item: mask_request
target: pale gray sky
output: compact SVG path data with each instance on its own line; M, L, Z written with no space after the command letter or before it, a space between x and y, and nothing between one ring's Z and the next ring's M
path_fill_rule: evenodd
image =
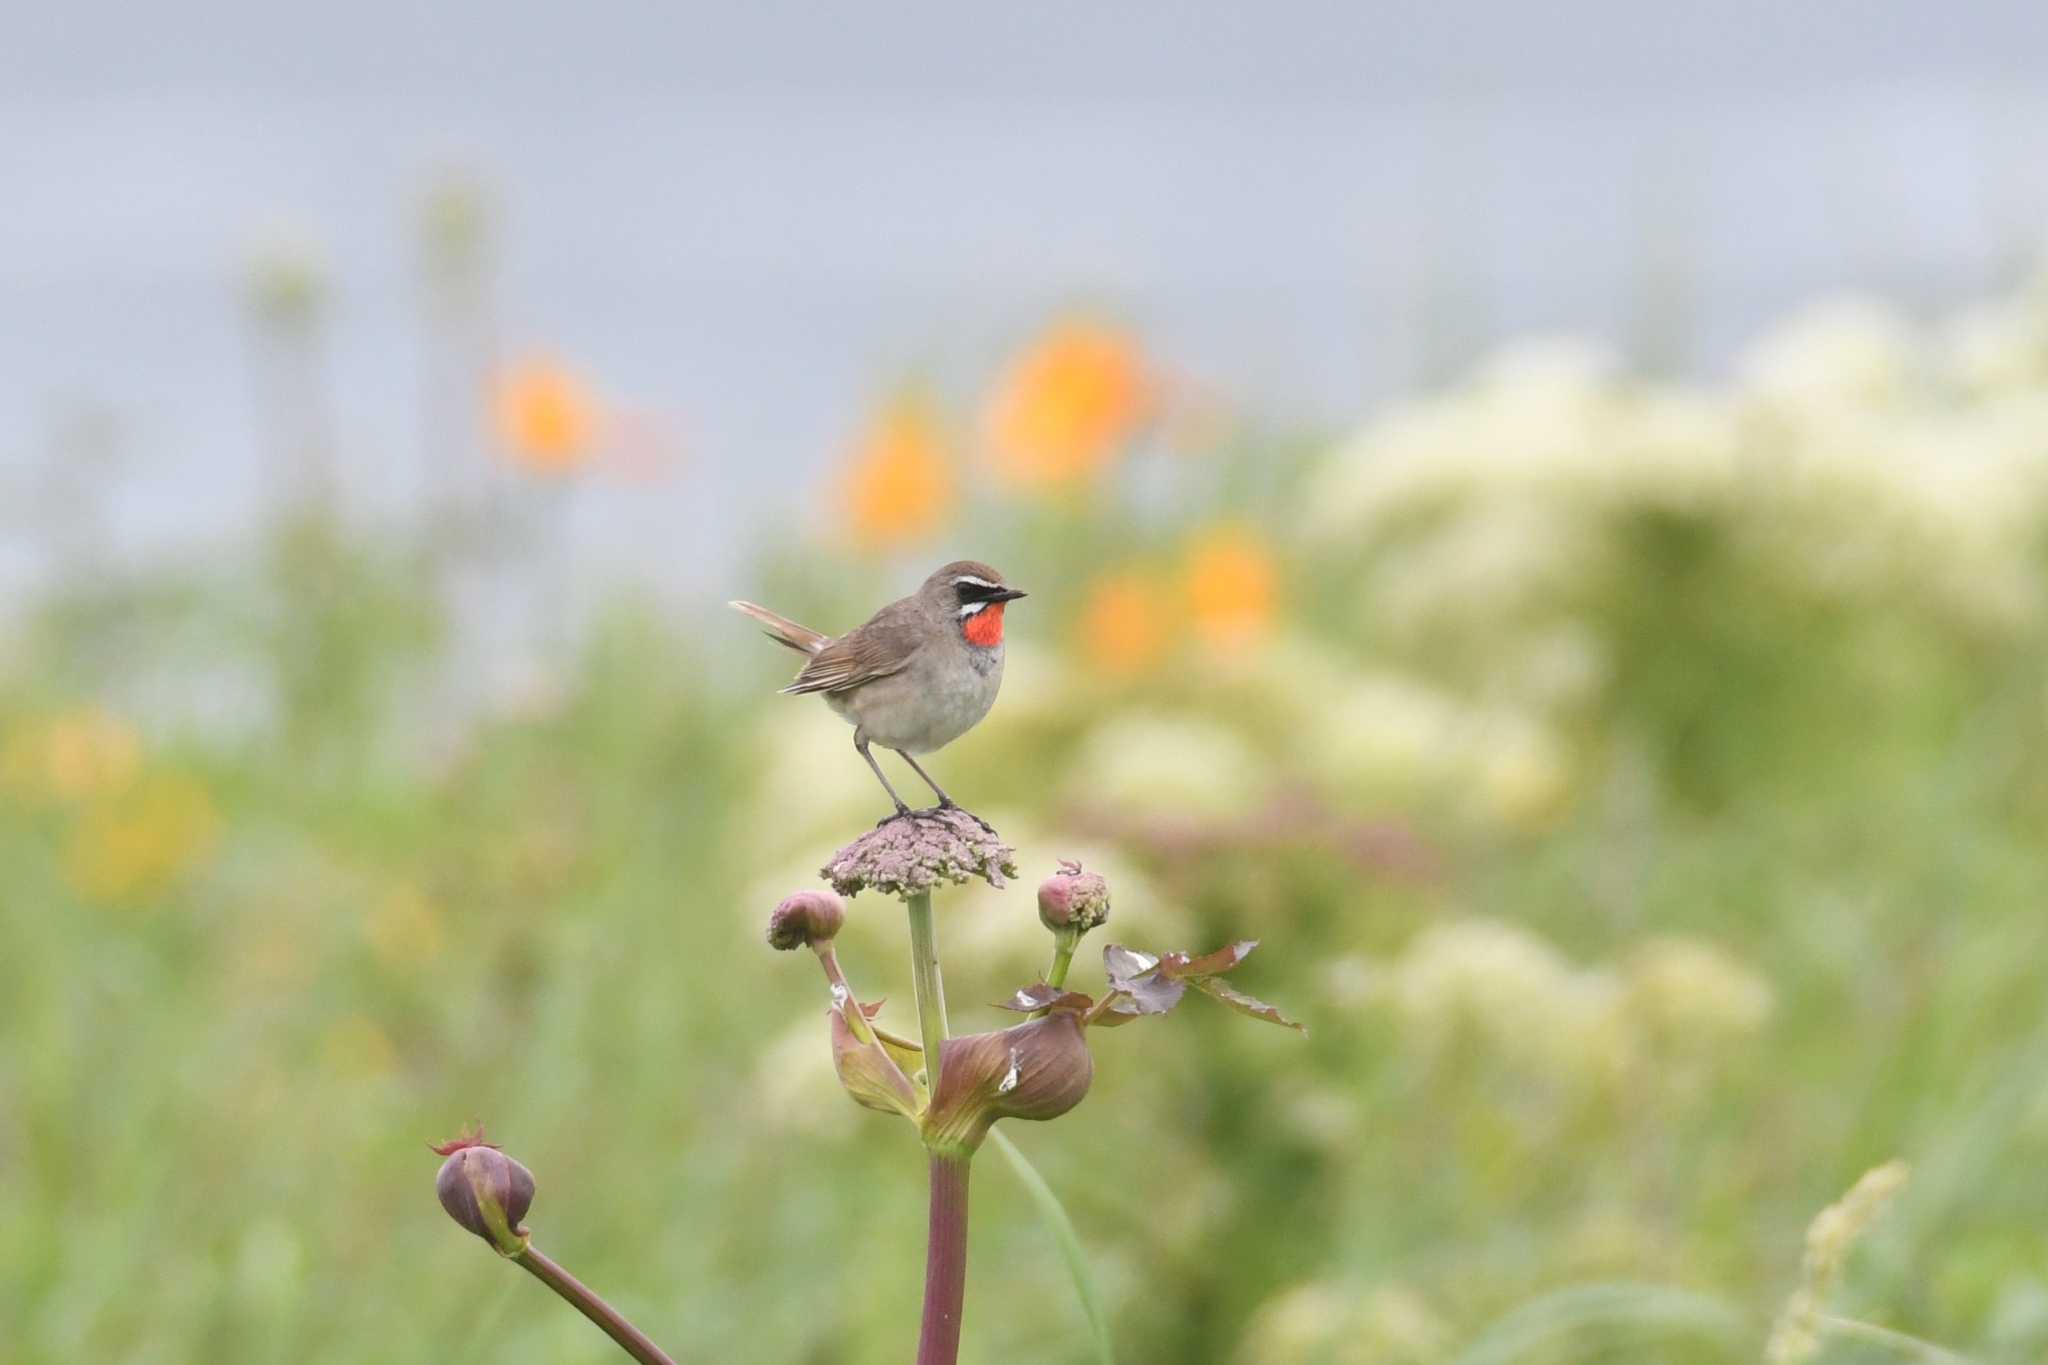
M419 362L409 214L437 166L468 166L494 187L501 222L499 311L508 344L556 349L685 433L690 471L673 488L593 491L579 510L578 538L598 574L651 575L685 588L713 579L780 487L833 460L879 389L913 372L969 394L1007 344L1059 305L1085 299L1129 315L1173 365L1253 411L1312 427L1341 428L1394 388L1509 334L1565 330L1628 338L1648 268L1682 271L1686 360L1709 370L1756 327L1815 291L1872 286L1926 308L1992 288L2048 214L2048 5L1824 3L1287 4L541 5L7 4L0 30L0 485L13 489L47 458L55 413L81 398L112 404L127 436L117 527L130 547L217 541L250 524L263 486L236 275L252 244L280 231L314 242L334 277L333 392L352 499L369 508L402 505L420 479ZM1415 325L1425 307L1450 317L1427 337Z

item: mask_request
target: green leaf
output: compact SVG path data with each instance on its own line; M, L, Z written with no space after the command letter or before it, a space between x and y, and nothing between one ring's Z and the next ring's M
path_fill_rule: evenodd
M998 1129L991 1129L989 1140L1003 1152L1026 1187L1058 1244L1091 1329L1097 1360L1103 1365L1114 1365L1114 1357L1106 1312L1077 1232L1058 1197L1021 1151Z
M1611 1336L1617 1329L1715 1342L1727 1358L1754 1357L1754 1334L1742 1315L1721 1299L1678 1289L1639 1283L1612 1283L1576 1286L1552 1292L1520 1305L1489 1327L1456 1358L1452 1365L1507 1365L1523 1359L1584 1358L1585 1337ZM1569 1346L1576 1348L1560 1356L1558 1349Z

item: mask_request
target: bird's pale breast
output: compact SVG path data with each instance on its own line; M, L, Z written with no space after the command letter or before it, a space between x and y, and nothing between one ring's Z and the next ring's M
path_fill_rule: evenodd
M844 718L864 728L873 744L922 754L943 747L977 724L989 711L999 690L1003 666L1003 649L970 649L964 646L958 650L926 649L901 672L877 679L847 693L827 694L829 705Z

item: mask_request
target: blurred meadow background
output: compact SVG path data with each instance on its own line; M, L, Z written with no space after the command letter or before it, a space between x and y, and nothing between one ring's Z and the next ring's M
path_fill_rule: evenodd
M887 809L839 720L777 695L791 661L722 607L739 595L839 631L950 557L987 558L1023 586L1000 703L932 772L1018 845L1024 885L944 895L939 929L960 1028L1043 968L1029 885L1069 856L1110 877L1113 939L1155 949L1263 941L1237 981L1308 1021L1308 1041L1193 1005L1160 1024L1096 1037L1093 1093L1059 1126L1005 1125L1069 1204L1129 1362L1744 1361L2048 1358L2048 159L2048 24L2034 4L1514 8L1476 1L1401 16L1327 7L1032 6L1028 13L416 12L379 0L325 17L249 5L10 14L0 69L0 1234L0 1361L604 1361L609 1344L446 1222L423 1145L476 1117L537 1173L540 1242L684 1359L874 1363L905 1358L922 1281L924 1171L908 1135L837 1093L814 976L761 943L767 911ZM1051 1237L1004 1163L977 1178L965 1359L1080 1363L1090 1338ZM865 897L842 939L857 984L908 1001L900 915ZM1883 1171L1808 1241L1808 1222L1874 1168Z

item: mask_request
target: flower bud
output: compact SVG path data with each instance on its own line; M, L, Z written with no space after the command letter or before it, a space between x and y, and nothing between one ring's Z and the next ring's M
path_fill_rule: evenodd
M446 1157L437 1177L437 1193L443 1207L456 1222L510 1257L524 1251L527 1235L521 1225L535 1194L535 1180L524 1166L485 1141L480 1131L432 1149Z
M976 1149L997 1118L1048 1120L1064 1115L1084 1098L1092 1081L1093 1066L1078 1013L1063 1010L1004 1030L950 1039L943 1045L940 1088L923 1121L928 1144L936 1148Z
M1039 913L1042 923L1055 933L1070 931L1079 934L1101 925L1109 918L1110 903L1106 880L1100 875L1083 871L1079 863L1063 860L1061 869L1041 882L1037 894Z
M767 942L777 950L792 950L802 946L818 946L834 939L845 920L845 904L839 896L829 891L805 889L784 899L773 912L767 932Z

